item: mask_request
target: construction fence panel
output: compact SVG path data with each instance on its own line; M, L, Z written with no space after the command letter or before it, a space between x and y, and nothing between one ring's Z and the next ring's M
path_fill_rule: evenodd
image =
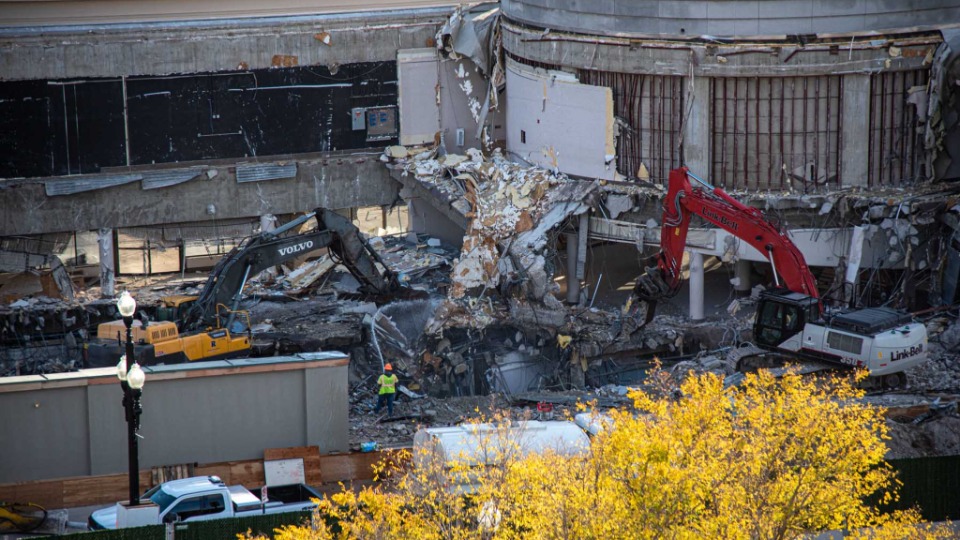
M928 521L939 521L960 518L960 456L937 456L923 458L890 460L889 464L898 472L899 478L903 484L900 489L900 499L887 507L888 510L913 508L918 505L924 519Z
M960 513L960 456L940 456L934 457L888 460L889 464L897 473L902 485L899 490L900 499L883 507L888 511L920 507L924 521L940 521L957 518ZM289 513L258 515L246 517L178 524L175 529L175 538L186 540L202 540L210 538L232 538L249 530L254 534L261 533L270 536L273 530L286 525L309 523L312 518L312 512L291 512ZM165 540L165 527L159 525L127 529L98 531L65 535L60 538L78 540ZM877 500L867 501L876 505Z
M165 526L161 525L109 530L104 530L69 534L58 536L58 538L77 540L165 540Z
M240 534L250 531L252 535L262 534L272 538L275 529L288 525L297 525L310 522L312 511L256 515L237 518L181 523L174 525L174 539L179 540L199 540L236 538ZM151 526L112 530L106 530L64 535L59 538L79 540L166 540L166 525Z

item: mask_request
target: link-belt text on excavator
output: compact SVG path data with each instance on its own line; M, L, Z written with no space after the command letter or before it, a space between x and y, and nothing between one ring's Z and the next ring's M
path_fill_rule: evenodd
M277 249L279 254L279 255L283 256L299 252L313 248L313 241L307 241L298 244Z
M705 208L702 211L704 216L718 223L723 226L728 227L734 231L738 230L740 224L736 222L709 209Z
M891 352L891 361L895 361L917 355L923 352L923 344L921 343L907 349L895 351Z

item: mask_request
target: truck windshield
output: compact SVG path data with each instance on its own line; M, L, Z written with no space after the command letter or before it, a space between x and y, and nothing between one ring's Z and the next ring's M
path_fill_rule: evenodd
M159 509L159 513L163 513L177 498L168 494L161 489L159 485L145 493L145 498L149 498L154 503L158 505Z

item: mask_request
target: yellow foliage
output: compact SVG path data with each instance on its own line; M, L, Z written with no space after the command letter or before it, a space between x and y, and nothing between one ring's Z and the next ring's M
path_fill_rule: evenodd
M526 453L511 430L518 422L504 416L491 419L495 429L476 427L473 451L457 460L445 461L432 454L413 456L416 467L389 476L388 470L377 470L384 482L358 491L346 489L321 501L310 526L278 528L274 537L281 540L332 539L575 539L652 539L667 538L788 539L826 530L847 530L855 538L948 538L944 530L920 523L917 511L885 515L862 501L874 494L888 501L896 496L897 479L883 460L887 430L880 410L855 399L863 395L847 380L809 379L791 373L777 379L763 371L748 376L739 388L725 390L721 379L712 375L690 376L683 382L676 397L661 397L641 392L632 393L633 409L612 410L606 428L593 438L588 453Z

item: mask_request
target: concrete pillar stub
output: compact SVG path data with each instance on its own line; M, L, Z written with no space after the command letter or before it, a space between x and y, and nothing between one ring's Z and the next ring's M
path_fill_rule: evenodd
M738 280L735 286L735 290L739 296L749 295L752 287L751 280L751 261L741 258L736 261L735 266L735 278Z
M712 111L712 106L710 92L710 80L706 77L695 77L688 80L686 92L686 100L689 105L689 115L683 127L683 158L685 163L693 173L703 178L709 178L711 171L711 145L710 118Z
M113 230L108 228L102 228L98 230L98 240L100 268L101 297L110 298L115 295L115 274L114 245Z
M577 258L576 277L579 281L585 278L585 265L587 253L587 248L589 229L589 217L587 212L579 215Z
M691 320L698 321L704 319L704 267L703 254L691 250L689 258L689 284L690 288L689 293L689 315Z
M840 180L843 186L866 186L868 181L868 169L869 121L871 84L870 75L864 74L848 74L843 76L842 111L842 122L840 138L842 156L840 166Z
M273 214L265 214L260 216L261 233L271 232L277 228L278 220ZM262 271L262 276L268 280L275 278L278 274L278 267L272 267Z
M577 233L566 233L567 281L567 288L566 301L570 304L577 304L579 300L580 290L580 282L577 276L577 251L578 237Z

